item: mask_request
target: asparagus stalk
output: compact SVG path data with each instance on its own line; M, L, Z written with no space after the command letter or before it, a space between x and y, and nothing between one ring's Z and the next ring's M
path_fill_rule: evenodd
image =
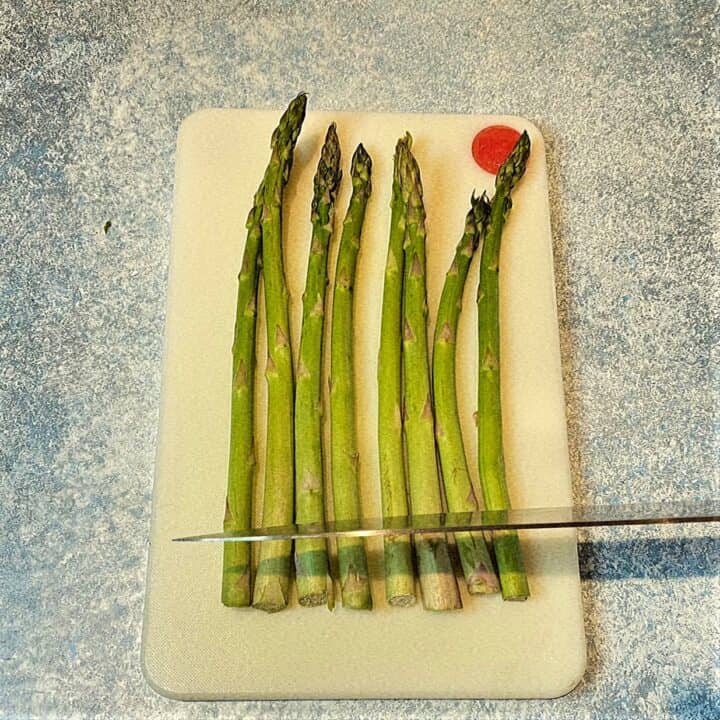
M463 443L457 403L455 366L458 323L462 305L463 292L473 254L485 233L490 207L484 194L479 198L471 197L471 208L466 217L464 232L456 250L454 258L447 273L439 305L435 331L433 361L433 387L436 415L435 431L449 512L474 512L479 508L470 478ZM468 589L471 594L495 593L500 589L487 545L481 532L456 533L455 538Z
M311 213L312 233L305 291L303 297L303 316L296 384L295 415L296 523L303 524L322 522L324 518L321 399L321 377L325 295L327 283L327 268L328 250L332 235L335 196L341 179L339 143L334 122L328 129L314 180L314 193ZM331 599L332 583L330 579L326 539L317 538L295 541L295 564L299 603L305 606L326 604Z
M247 233L241 268L239 273L233 348L230 440L226 510L223 526L225 531L239 531L251 527L253 481L256 469L253 423L257 292L261 255L261 220L264 185L260 184L246 222ZM235 607L249 606L250 602L251 551L248 543L224 543L221 601L224 605Z
M271 145L271 158L264 177L263 209L261 218L268 355L266 370L266 379L268 388L266 462L263 507L263 526L291 524L293 519L294 447L293 412L294 400L294 384L289 321L289 298L284 271L282 251L282 205L283 191L291 170L294 148L305 116L306 96L300 93L289 105L272 136ZM288 599L291 546L290 541L275 541L262 544L254 589L253 606L271 612L286 608Z
M480 362L478 396L478 449L479 471L485 506L487 510L502 510L511 507L506 481L503 453L500 381L499 276L499 258L502 232L506 217L512 206L510 193L524 173L530 150L530 139L525 131L496 176L495 189L487 231L482 250L478 293L479 353ZM503 596L507 600L524 600L530 595L517 531L494 532L493 542Z
M353 351L353 295L357 258L366 206L371 190L371 160L361 143L354 153L351 166L352 194L342 231L335 272L332 318L330 398L331 420L331 463L335 521L358 519L361 512L359 492L359 461L356 431ZM343 606L356 609L370 609L372 605L365 548L361 538L339 538L338 543L338 564Z
M400 169L404 195L407 205L404 245L403 330L404 406L404 424L407 452L407 465L411 505L414 514L430 514L442 512L442 502L436 460L434 433L434 419L430 385L430 369L428 356L425 240L426 242L425 215L419 169L411 151L411 139L408 133L407 146ZM431 610L445 610L461 608L461 602L445 535L439 533L423 535L415 539L415 543L424 607Z
M378 371L378 387L379 397L378 430L382 510L384 518L408 515L408 506L402 435L402 360L401 353L403 276L404 260L403 249L406 208L401 186L400 169L408 140L401 137L396 146L392 188L389 244L385 271ZM410 606L416 602L410 537L406 535L388 535L384 541L385 588L388 604L396 606Z

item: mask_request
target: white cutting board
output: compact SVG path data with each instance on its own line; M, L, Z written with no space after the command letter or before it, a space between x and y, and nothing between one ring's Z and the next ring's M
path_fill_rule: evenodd
M373 612L293 606L273 615L250 609L229 609L220 604L221 550L220 544L172 544L170 538L221 530L226 486L232 339L237 275L244 245L244 221L269 156L269 139L281 111L203 110L186 119L179 132L162 395L143 636L143 668L148 681L161 694L183 699L262 698L535 698L565 695L578 683L585 669L585 641L574 530L525 532L523 543L532 597L524 603L503 602L500 596L470 598L463 589L464 610L445 614L386 606L382 581L373 582ZM349 196L349 161L355 147L361 140L373 159L373 190L365 221L355 302L359 318L356 370L364 516L380 516L376 423L376 375L383 274L386 260L393 150L397 138L409 129L424 180L428 233L428 295L432 324L447 267L462 230L471 190L492 189L494 178L476 165L470 153L473 136L485 126L500 123L528 130L533 144L526 175L517 187L502 246L501 306L504 433L510 494L516 507L568 505L572 500L555 300L544 143L537 127L519 117L373 114L310 112L300 136L285 205L286 269L293 302L293 333L297 340L310 233L309 212L313 176L327 125L336 120L342 148L344 178L337 202L336 225L340 226ZM468 287L461 323L458 366L462 419L471 470L475 473L476 441L473 416L476 400L475 287ZM262 408L256 426L261 464L264 457L264 378L256 382ZM382 579L382 540L367 541L373 575ZM477 281L477 257L468 285Z

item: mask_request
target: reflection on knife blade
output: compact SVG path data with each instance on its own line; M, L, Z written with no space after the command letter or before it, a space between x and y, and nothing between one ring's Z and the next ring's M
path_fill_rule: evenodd
M362 537L444 531L457 532L476 530L564 528L581 527L642 525L676 523L717 522L720 518L720 504L719 500L710 500L614 505L514 509L499 511L482 511L471 513L447 513L320 523L308 525L292 525L251 529L235 532L214 533L175 538L175 542L201 542L205 541L228 542L275 540L289 540L301 538L346 536Z

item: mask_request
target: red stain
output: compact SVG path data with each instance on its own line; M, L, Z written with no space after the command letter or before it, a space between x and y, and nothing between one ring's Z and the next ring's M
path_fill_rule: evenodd
M482 129L475 137L472 144L472 155L477 164L484 170L492 174L496 174L520 138L520 132L510 127L502 125L494 125Z

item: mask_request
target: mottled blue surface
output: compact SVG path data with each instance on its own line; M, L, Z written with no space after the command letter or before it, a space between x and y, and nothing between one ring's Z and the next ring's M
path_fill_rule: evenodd
M175 703L153 694L140 674L139 649L161 361L175 138L180 120L202 106L280 107L300 89L307 90L314 108L394 111L518 113L536 121L548 139L557 284L576 500L611 502L718 495L718 216L717 5L712 2L421 2L413 9L386 2L76 2L0 0L0 643L0 717L355 718L720 718L718 634L720 531L710 526L584 532L580 549L589 651L588 675L575 693L554 702Z

